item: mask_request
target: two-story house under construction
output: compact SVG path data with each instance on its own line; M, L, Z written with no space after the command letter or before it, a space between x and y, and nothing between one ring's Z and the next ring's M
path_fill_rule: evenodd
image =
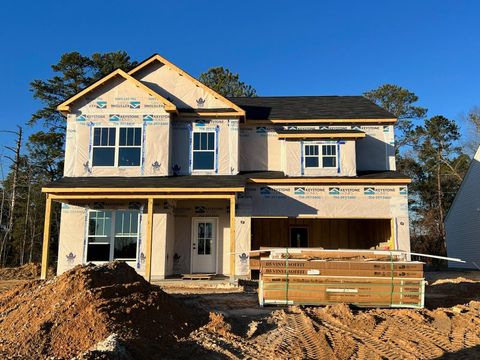
M239 277L250 275L249 251L265 247L305 247L409 250L407 191L408 178L395 172L394 131L395 117L362 96L314 96L225 98L159 55L154 55L127 73L118 69L60 104L57 109L66 115L66 140L64 177L42 189L47 195L42 274L45 278L50 236L50 215L52 202L62 203L57 273L61 273L76 265L89 262L101 263L119 259L127 262L148 279L161 279L175 274L208 273Z

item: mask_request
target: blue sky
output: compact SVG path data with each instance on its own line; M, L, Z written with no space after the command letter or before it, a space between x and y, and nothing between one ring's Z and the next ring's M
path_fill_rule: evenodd
M420 98L420 104L428 108L430 116L441 114L460 121L463 114L476 105L480 105L480 35L478 20L480 1L405 1L246 1L123 1L76 1L22 1L3 2L0 14L0 66L2 73L0 80L0 93L4 106L0 107L0 130L15 128L15 124L24 124L39 106L29 92L29 82L34 79L46 79L52 75L50 65L56 63L63 52L78 51L84 54L120 50L126 50L134 59L142 60L157 52L195 76L213 66L225 66L240 74L242 79L256 88L259 95L356 95L387 82L403 86L415 92ZM10 135L0 134L2 143L13 141Z

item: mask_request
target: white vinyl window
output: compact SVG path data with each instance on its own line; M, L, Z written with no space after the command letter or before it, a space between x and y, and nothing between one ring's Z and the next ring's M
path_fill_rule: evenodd
M116 128L110 127L105 127L101 128L94 128L93 151L92 166L115 166L115 160Z
M123 167L140 166L141 162L142 132L142 128L138 127L122 127L118 128L110 127L95 127L93 131L92 166Z
M215 170L215 153L216 147L215 138L215 134L214 130L209 132L193 132L193 146L192 150L193 164L192 168L195 172L195 170Z
M337 152L335 144L304 144L304 160L305 168L336 168L337 164Z
M140 215L138 210L118 210L114 211L106 210L91 210L88 215L88 233L87 262L106 262L114 260L136 261L137 256L137 252L139 233L139 217Z

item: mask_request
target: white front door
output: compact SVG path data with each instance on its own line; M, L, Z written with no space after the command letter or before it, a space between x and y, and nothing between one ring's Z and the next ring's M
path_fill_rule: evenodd
M217 218L193 218L192 251L192 273L215 273L216 265L216 249L217 227Z

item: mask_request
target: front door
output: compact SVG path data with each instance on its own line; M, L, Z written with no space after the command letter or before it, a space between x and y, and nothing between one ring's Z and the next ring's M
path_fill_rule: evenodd
M194 218L193 221L192 248L192 273L215 273L216 265L216 252L217 218Z

